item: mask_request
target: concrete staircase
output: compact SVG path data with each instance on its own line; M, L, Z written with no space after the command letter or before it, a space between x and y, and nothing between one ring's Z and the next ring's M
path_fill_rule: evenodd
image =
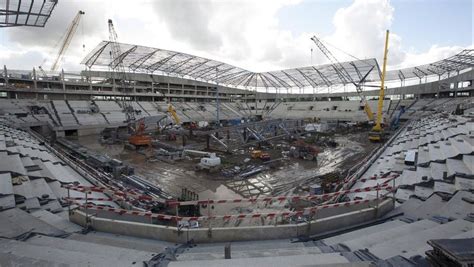
M82 227L69 221L69 220L57 215L45 210L39 210L35 211L30 213L30 214L35 217L48 224L68 233L77 232L81 231L84 229Z
M437 239L450 238L467 232L472 231L474 224L471 222L463 219L459 219L433 227L426 228L422 228L415 232L403 233L397 237L374 244L370 249L369 247L370 252L382 259L387 259L399 255L406 257L411 257L417 255L424 255L426 251L430 249L427 241L431 239Z
M39 235L31 238L24 242L20 241L5 239L0 239L0 266L76 266L142 266L144 261L150 260L155 254L153 253L129 249L118 248L111 246L103 245L99 245L83 242Z
M62 126L61 118L60 117L57 111L53 101L50 101L50 104L55 115L55 116L57 119L58 124Z
M71 113L74 119L78 125L82 125L81 124L78 119L73 108L71 106L68 100L65 100L65 102Z

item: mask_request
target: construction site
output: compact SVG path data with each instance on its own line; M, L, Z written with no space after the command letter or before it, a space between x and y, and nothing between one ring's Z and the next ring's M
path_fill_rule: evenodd
M11 69L3 63L0 75L0 266L402 266L471 266L474 262L473 213L474 191L474 49L464 49L445 59L403 69L389 69L391 37L389 29L384 32L384 47L380 47L381 62L374 58L340 61L333 48L317 35L310 38L311 46L329 63L265 72L254 72L223 62L181 52L121 42L115 21L107 19L108 39L97 44L81 61L84 71L70 71L59 68L87 12L78 10L60 39L56 54L39 66L34 65L28 70ZM0 1L0 27L46 27L59 1Z

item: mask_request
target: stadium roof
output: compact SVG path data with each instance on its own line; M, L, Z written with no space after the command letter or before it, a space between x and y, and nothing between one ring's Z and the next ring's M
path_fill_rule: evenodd
M112 47L108 41L103 41L86 56L81 63L91 68L101 68L116 69L120 61L130 72L160 73L172 76L191 79L235 87L266 88L307 88L326 87L351 83L339 70L337 66L331 64L312 66L265 72L254 72L247 70L218 61L184 53L162 49L129 44L119 43L121 55L114 60L110 56ZM402 80L416 78L421 78L434 75L441 75L448 72L457 71L472 67L474 63L473 49L463 51L455 56L433 63L411 68L391 71L387 73L386 80ZM376 59L367 59L341 63L354 81L358 83L367 75L365 82L375 82L380 80L380 69Z
M58 1L59 0L0 0L0 27L27 26L44 27Z

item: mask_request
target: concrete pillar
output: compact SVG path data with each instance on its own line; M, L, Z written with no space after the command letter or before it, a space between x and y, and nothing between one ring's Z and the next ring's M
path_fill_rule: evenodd
M61 75L62 87L64 91L66 90L65 81L64 72L63 68L61 71Z
M4 65L4 78L6 87L8 87L9 84L8 73L6 65Z
M37 90L37 77L35 68L33 68L33 79L34 89Z
M459 90L457 90L459 87L459 71L457 71L457 73L454 86L454 97L458 96L457 95L457 91Z
M440 81L441 75L438 75L438 85L437 94L437 98L439 98L441 89L441 82Z

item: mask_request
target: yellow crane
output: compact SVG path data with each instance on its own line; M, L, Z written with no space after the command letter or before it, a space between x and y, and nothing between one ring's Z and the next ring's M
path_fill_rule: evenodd
M180 119L176 112L175 108L171 105L171 102L168 107L168 111L172 116L175 122L175 124L179 125L180 123Z
M369 131L369 140L375 142L379 142L383 140L384 134L382 126L383 109L384 95L384 83L386 71L387 58L388 50L389 30L386 31L385 43L383 63L383 66L381 78L381 83L378 102L376 119L375 124L371 131L370 133Z

